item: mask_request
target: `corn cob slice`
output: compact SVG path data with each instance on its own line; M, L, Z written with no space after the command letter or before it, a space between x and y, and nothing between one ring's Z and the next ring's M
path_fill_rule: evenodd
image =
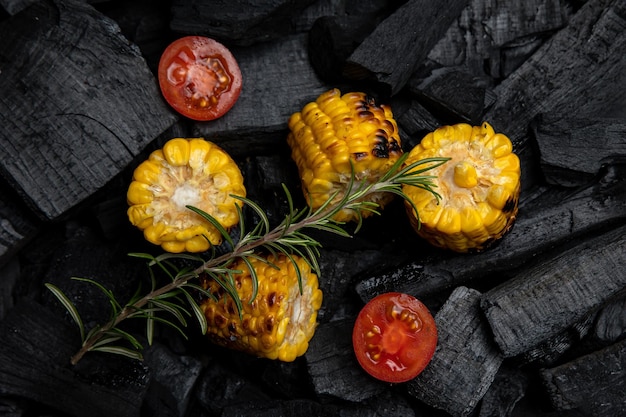
M188 209L187 204L196 207L215 217L226 230L237 224L239 219L235 204L241 206L242 202L230 196L232 194L245 197L246 193L242 175L237 165L228 154L216 145L201 138L188 139L176 138L167 142L163 148L155 151L135 169L132 181L127 192L127 199L130 206L127 212L130 222L142 230L147 241L160 246L168 252L201 252L221 243L222 236L216 228L196 213Z
M232 268L243 272L234 276L234 282L243 306L243 318L239 317L234 301L225 294L225 290L213 279L202 279L202 286L215 296L215 300L208 298L200 304L208 323L207 334L213 343L249 353L261 357L289 362L305 353L316 328L317 313L322 304L322 293L318 286L318 279L304 259L294 255L293 257L301 272L303 290L301 295L295 267L285 255L267 258L274 266L253 258L249 259L258 277L258 293L252 302L253 283L249 268L242 260Z
M371 97L359 92L353 92L342 95L338 89L332 89L319 96L315 102L308 103L301 111L293 114L288 123L290 131L287 141L292 151L292 156L298 167L305 196L310 206L315 209L321 206L337 191L336 200L340 200L344 194L351 179L351 161L354 167L354 174L357 182L375 182L386 173L402 154L401 143L396 122L389 107L384 105L378 106ZM335 216L334 220L342 222L358 220L358 213L351 209L344 209ZM393 198L391 193L379 193L371 196L370 201L379 204L381 209ZM365 211L361 214L366 217L372 213Z
M495 132L487 122L474 127L467 124L460 124L442 127L426 135L410 153L405 164L429 157L449 157L452 159L428 173L438 176L434 181L442 200L438 202L431 192L408 185L403 186L403 191L415 205L419 214L419 221L415 211L409 204L405 204L410 221L417 233L435 246L459 252L479 251L503 236L512 225L517 214L520 189L520 160L512 151L512 143L505 135Z

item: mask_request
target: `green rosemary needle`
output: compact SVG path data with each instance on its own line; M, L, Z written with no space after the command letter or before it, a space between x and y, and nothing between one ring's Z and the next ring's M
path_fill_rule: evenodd
M216 219L196 207L187 206L213 224L230 247L230 251L217 256L213 252L208 259L198 255L165 253L158 256L132 252L130 256L147 260L152 284L150 291L144 295L136 294L123 306L117 301L112 293L96 281L86 278L74 278L97 286L109 299L112 311L111 321L87 331L74 304L60 289L50 284L45 285L65 308L79 328L83 346L71 357L71 364L77 364L87 352L94 351L113 353L140 359L143 346L133 335L120 329L119 324L126 319L137 318L146 320L146 334L148 343L152 343L155 322L175 327L185 338L184 330L190 317L195 317L203 333L208 329L206 319L194 296L198 292L207 297L215 297L193 281L204 274L215 280L235 302L241 315L241 302L233 281L233 275L242 272L232 269L235 260L240 259L250 266L250 258L269 262L256 254L261 249L274 254L280 253L286 255L295 267L302 291L299 268L292 256L297 255L305 260L312 270L319 275L318 263L320 243L306 233L306 229L315 229L348 237L352 236L333 218L340 210L351 209L358 213L359 221L354 232L358 232L362 223L362 211L369 211L379 215L379 205L366 200L369 195L382 192L390 192L403 198L409 204L413 204L402 191L403 184L420 187L440 197L434 189L433 177L425 173L446 162L449 158L428 158L403 167L408 154L404 154L382 178L372 183L355 182L353 177L343 195L337 194L316 210L295 208L289 189L283 186L288 205L288 213L280 224L272 228L269 220L263 209L247 198L232 196L242 201L257 214L259 220L248 232L241 209L237 206L240 217L239 238L235 241ZM155 274L152 268L157 268L171 279L167 284L157 287ZM257 283L254 268L249 268L253 276L254 294ZM180 267L176 260L192 266Z

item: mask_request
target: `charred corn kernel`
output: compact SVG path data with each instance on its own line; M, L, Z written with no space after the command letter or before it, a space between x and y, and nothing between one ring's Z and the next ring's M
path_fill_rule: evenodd
M226 230L238 224L239 218L235 204L241 206L242 202L232 197L234 195L245 197L246 193L242 175L237 165L226 152L216 145L201 138L176 138L167 142L162 149L154 151L147 160L138 165L134 172L133 179L128 188L127 199L130 207L127 212L130 222L144 232L145 239L169 252L201 252L221 243L222 237L220 233L213 225L186 207L194 206L215 217Z
M437 247L447 248L458 252L479 251L504 235L512 225L517 214L520 188L520 162L513 150L511 141L503 134L495 132L487 122L479 126L460 124L442 127L430 133L410 152L406 164L430 157L450 157L450 161L428 172L435 177L436 190L441 196L439 203L433 194L423 189L407 185L403 186L403 190L417 208L419 218L409 203L405 204L410 221L417 233Z
M232 268L243 272L233 276L236 290L243 304L242 318L239 317L235 303L226 293L222 286L213 279L203 277L202 284L216 299L208 298L200 304L208 323L207 333L211 341L222 346L239 350L261 357L289 362L304 354L313 335L317 324L317 314L322 302L322 293L318 286L318 279L305 260L297 256L293 257L301 272L302 282L301 294L296 270L292 262L284 255L267 258L274 266L257 259L249 259L258 277L258 293L253 300L253 279L249 269L242 260Z
M295 113L290 117L287 141L292 151L292 157L298 167L305 196L313 209L320 207L337 191L336 202L344 196L352 176L352 161L356 182L375 182L390 169L402 154L401 143L396 122L389 107L384 105L377 105L372 98L363 93L353 92L342 95L338 89L332 89L319 96L316 101L306 104L300 112ZM343 209L333 218L339 222L358 220L358 213L351 209ZM378 193L370 196L369 200L378 204L382 208L393 198L391 193ZM365 218L372 213L366 211L361 213Z

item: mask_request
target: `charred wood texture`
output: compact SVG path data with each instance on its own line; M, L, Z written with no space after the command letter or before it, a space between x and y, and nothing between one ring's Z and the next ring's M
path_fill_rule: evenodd
M470 0L469 5L429 54L430 59L446 67L465 66L473 74L477 76L487 75L496 80L507 76L515 66L514 61L521 64L542 42L544 37L565 26L567 17L567 6L561 0L512 0L505 2L498 2L479 0Z
M541 374L544 385L547 387L551 402L556 410L563 411L573 410L580 412L584 415L592 415L596 417L611 417L626 414L626 381L623 371L626 367L626 339L608 347L598 351L581 357L553 368L543 370Z
M117 25L83 2L69 1L39 2L0 24L0 56L2 76L0 84L0 172L42 219L56 219L86 199L124 169L143 148L175 121L176 117L164 104L154 79L137 48L131 46L121 34Z
M354 80L374 80L379 83L382 94L387 95L394 95L402 89L412 74L425 59L432 48L459 15L468 2L467 0L448 0L437 2L433 2L425 0L410 0L381 23L355 50L348 59L344 68L344 75Z
M222 0L207 2L192 0L174 0L172 6L172 16L171 27L175 32L192 35L205 35L219 40L226 41L230 44L247 45L276 38L292 33L295 16L315 0L298 0L294 1L280 0L272 0L260 2L253 0Z
M572 325L616 296L626 287L626 260L623 255L626 251L626 225L585 241L560 254L547 262L541 263L483 294L482 305L498 345L506 357L519 355Z
M553 191L546 191L547 202L533 201L521 206L519 215L512 229L494 246L481 253L473 254L469 257L462 255L441 254L432 260L426 259L411 261L394 268L362 279L357 285L357 291L363 300L368 300L381 293L393 290L402 291L421 297L426 297L441 291L451 290L456 286L469 282L475 282L522 267L525 263L575 239L590 235L596 231L609 226L623 224L626 217L626 183L622 179L624 175L624 167L620 164L609 166L602 180L580 188L556 203L549 198Z
M407 390L409 394L434 407L445 411L455 417L462 417L470 415L489 388L503 361L503 357L493 342L489 332L489 327L483 319L479 306L480 292L464 287L458 287L437 313L435 317L439 334L438 345L432 360L421 374L407 383Z
M3 341L0 345L0 391L1 395L27 399L47 406L65 415L76 417L86 416L101 417L119 416L134 417L139 415L141 402L137 400L143 398L147 389L148 372L140 363L122 359L93 355L75 368L69 368L69 358L80 343L77 329L66 324L62 317L54 313L42 305L25 302L16 306L0 324L0 335Z
M306 35L297 35L283 38L272 43L261 44L252 48L232 49L238 61L244 79L241 95L231 110L221 118L211 122L195 123L192 128L192 135L206 138L215 142L231 153L236 156L264 153L276 154L288 150L285 139L287 132L287 121L291 114L299 110L307 103L314 100L320 94L330 88L319 79L312 68L306 50Z
M457 68L441 68L432 71L430 75L424 79L412 78L409 82L408 89L434 108L451 120L463 121L478 126L482 121L482 116L487 94L487 88L482 81L468 72Z
M620 157L626 160L626 120L614 118L598 118L594 119L582 118L569 118L553 117L540 115L533 123L533 134L538 145L541 168L547 183L566 186L579 186L592 180L599 172L603 164L607 163L607 159Z
M493 90L499 97L492 108L487 111L485 118L498 130L505 130L517 148L525 142L529 123L538 113L553 113L569 119L574 115L595 115L610 114L618 103L623 103L623 91L626 84L626 61L624 53L626 49L626 4L621 0L590 0L572 17L568 25L543 44L527 61Z
M38 222L27 210L15 201L15 197L11 190L5 189L4 184L0 184L0 269L7 262L36 235L39 228Z

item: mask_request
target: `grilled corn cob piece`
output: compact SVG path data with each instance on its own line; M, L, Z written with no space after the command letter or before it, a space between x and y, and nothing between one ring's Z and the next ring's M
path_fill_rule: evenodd
M216 344L246 352L261 357L289 362L305 353L316 328L317 313L322 304L322 293L318 286L318 279L303 258L293 256L301 272L302 282L302 294L300 290L297 274L293 263L284 255L268 258L271 264L253 258L249 259L258 277L258 293L252 301L253 283L249 268L242 260L232 268L243 272L234 276L235 287L243 305L242 318L238 315L235 303L215 280L206 278L202 279L202 286L214 295L215 299L208 298L200 304L207 320L209 339Z
M159 245L168 252L201 252L221 243L222 236L216 228L196 213L188 209L187 204L196 207L215 217L226 230L237 224L239 219L235 204L241 206L242 202L230 196L232 194L245 197L246 193L242 175L237 165L226 152L216 145L201 138L186 139L176 138L169 141L160 149L155 151L135 169L132 181L128 188L127 199L130 206L127 212L130 222L142 230L146 239L153 244Z
M418 210L420 220L412 206L405 202L408 215L414 229L423 237L435 246L459 252L479 251L504 235L512 225L517 214L520 189L520 160L512 151L512 143L505 135L495 132L487 122L475 127L466 124L441 127L425 136L421 142L410 153L405 164L429 157L450 157L451 160L429 172L437 177L434 182L441 197L439 203L431 192L405 184L402 189Z
M355 182L374 182L387 172L402 154L401 143L396 122L389 107L384 105L378 106L371 97L359 92L353 92L342 95L338 89L332 89L319 96L315 102L308 103L301 111L292 115L288 123L290 131L287 141L292 151L292 157L298 166L304 193L309 205L314 209L320 207L337 191L336 201L340 200L345 193L352 176L351 162L354 167ZM358 213L351 209L344 209L335 216L334 220L342 222L358 220ZM377 203L382 208L392 199L392 193L379 193L371 196L370 201ZM362 216L366 217L372 213L363 211Z

